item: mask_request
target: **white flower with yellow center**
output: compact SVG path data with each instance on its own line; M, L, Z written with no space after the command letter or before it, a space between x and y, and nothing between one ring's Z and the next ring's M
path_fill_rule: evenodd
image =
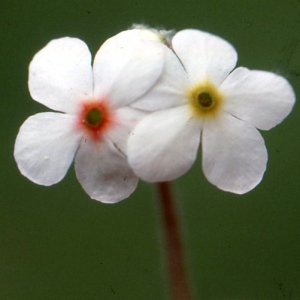
M214 35L196 30L184 30L177 33L172 40L172 51L165 46L166 57L163 75L149 93L131 105L133 107L154 112L141 120L133 131L128 141L128 160L135 173L144 180L151 182L172 180L180 176L194 164L200 144L202 149L202 163L205 176L213 184L223 190L239 194L243 194L254 188L261 180L266 169L267 153L263 138L256 128L263 130L268 130L281 122L291 112L295 99L294 93L289 83L283 78L270 72L251 70L240 67L234 70L237 59L237 54L235 50L228 42Z
M126 158L126 142L132 128L143 114L135 109L127 107L128 102L134 101L149 90L161 75L163 66L163 51L157 42L140 40L140 30L129 30L119 34L104 43L95 56L93 67L91 65L91 55L85 43L75 38L64 38L53 40L35 55L29 66L29 88L32 98L38 102L58 112L50 112L40 113L28 118L21 127L15 143L14 155L21 173L35 183L48 186L59 182L65 175L75 156L75 169L77 177L85 191L94 199L109 203L115 203L127 197L135 190L138 180L129 167Z

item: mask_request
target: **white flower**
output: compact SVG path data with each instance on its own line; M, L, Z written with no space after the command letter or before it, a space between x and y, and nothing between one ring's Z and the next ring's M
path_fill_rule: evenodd
M99 50L95 57L93 67L91 65L91 55L85 43L78 39L69 37L53 40L34 56L29 68L29 88L32 98L38 102L58 112L39 113L27 119L21 127L15 143L14 155L21 173L35 183L48 186L59 182L65 175L75 156L75 169L77 177L85 191L94 199L109 203L115 203L127 197L135 190L138 180L129 167L126 158L126 142L130 131L137 121L144 113L132 108L127 107L127 103L135 100L148 91L161 75L163 66L163 51L154 41L140 41L140 31L136 29L123 32L106 41Z
M144 180L152 182L161 181L169 181L181 176L194 164L200 144L202 149L202 161L204 173L208 180L222 190L243 194L254 188L261 180L266 169L267 153L263 138L256 128L267 130L279 124L290 112L293 106L295 99L294 93L289 83L283 78L273 73L261 71L253 71L240 67L234 70L237 59L236 51L228 42L216 36L196 30L184 30L177 33L172 40L172 48L176 55L165 46L166 58L164 72L160 79L150 92L141 99L132 104L133 107L154 112L141 120L133 131L128 141L128 160L135 173Z

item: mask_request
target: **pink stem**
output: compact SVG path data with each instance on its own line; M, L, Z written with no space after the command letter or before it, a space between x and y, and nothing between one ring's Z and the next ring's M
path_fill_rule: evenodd
M171 288L172 298L170 299L177 300L190 300L191 298L186 275L184 260L184 255L180 236L179 223L177 215L176 203L175 202L170 189L170 186L168 182L158 182L158 188L161 200L161 211L166 240L165 244L166 250L166 256L168 261L169 283Z

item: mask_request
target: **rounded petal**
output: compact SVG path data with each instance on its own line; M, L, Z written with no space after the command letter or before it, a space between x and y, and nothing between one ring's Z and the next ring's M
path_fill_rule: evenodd
M125 156L127 152L127 141L133 129L141 118L145 117L146 113L129 107L122 107L114 110L114 117L115 123L112 127L107 133L107 137L115 146L118 150L119 149Z
M161 76L154 85L149 92L144 95L135 102L130 105L136 108L148 111L155 111L169 108L185 104L187 100L185 92L188 88L188 75L184 69L180 61L176 55L169 48L165 47L165 57L164 68Z
M178 56L187 72L192 85L196 84L200 81L209 79L217 87L227 76L236 65L237 58L237 54L233 46L223 39L219 37L206 32L191 29L187 29L178 32L172 39L172 46L175 52Z
M232 72L220 86L220 91L224 97L224 110L260 129L267 130L279 124L291 111L295 101L295 95L291 86L287 80L282 77L270 72L262 71L251 71L245 68L238 68Z
M111 104L115 107L124 106L134 101L148 91L154 84L162 73L164 61L164 54L165 46L157 42L144 40L142 41L139 34L140 30L129 30L120 33L106 41L97 52L94 62L95 97L104 95L108 95Z
M74 131L74 117L58 113L40 113L29 118L24 122L20 129L15 143L14 156L21 173L32 181L38 184L48 186L59 182L65 175L73 159L80 142L81 137L81 133Z
M266 168L267 158L267 151L262 137L258 131L250 125L226 113L221 113L218 118L205 121L203 128L202 140L203 158L203 167L204 173L207 178L212 184L216 185L219 189L238 194L246 193L252 189L261 181Z
M141 178L146 181L153 182L170 181L182 175L191 167L194 162L196 157L200 139L201 123L199 120L194 120L187 106L182 106L153 113L146 117L136 126L128 140L128 160L135 173Z
M93 97L93 79L91 63L91 55L88 48L84 42L76 38L65 37L53 40L47 44L44 48L37 53L32 60L29 67L29 88L32 98L38 102L54 110L71 113L77 111L77 103L84 98Z
M75 168L77 177L83 188L91 198L106 203L116 203L130 196L137 187L138 179L133 173L128 164L125 157L108 141L104 140L99 143L86 139L85 139L80 146L75 159Z

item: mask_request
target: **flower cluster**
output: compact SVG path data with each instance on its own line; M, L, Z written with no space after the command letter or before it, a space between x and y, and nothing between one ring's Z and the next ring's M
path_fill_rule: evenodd
M253 70L241 67L234 69L237 61L237 54L233 46L223 39L209 33L190 29L175 33L136 27L135 29L124 31L109 39L100 48L91 67L91 55L85 43L78 39L69 37L53 40L35 55L29 66L29 90L33 99L56 111L37 114L27 119L21 127L16 140L14 155L21 173L37 184L50 185L57 183L64 177L73 160L77 177L83 188L93 199L108 203L114 203L126 198L135 190L139 178L149 182L168 181L178 178L192 167L201 144L203 170L207 179L221 190L242 194L251 190L261 181L266 168L267 152L262 136L257 129L268 130L278 124L290 113L295 101L293 89L285 78L269 72Z

